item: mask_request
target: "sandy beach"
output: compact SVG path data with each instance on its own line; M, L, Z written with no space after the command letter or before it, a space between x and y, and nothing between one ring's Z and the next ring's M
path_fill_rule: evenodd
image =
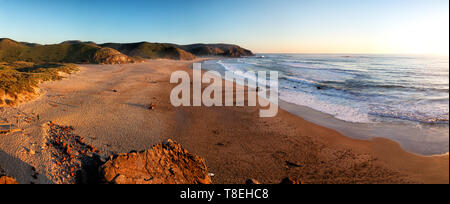
M124 65L81 65L81 70L61 81L46 82L41 84L42 96L34 101L14 107L0 107L0 119L10 121L24 131L0 136L0 168L10 175L16 177L19 183L65 183L64 179L57 176L58 167L52 160L51 152L46 150L46 124L50 121L62 125L73 126L76 134L86 137L87 142L99 148L103 157L113 154L150 149L154 145L170 138L178 142L191 152L206 159L208 170L215 175L213 183L242 184L248 179L255 179L263 183L277 183L285 177L293 177L307 183L449 183L449 155L423 156L406 152L397 143L387 139L378 138L369 140L360 140L347 137L334 130L314 124L288 112L280 109L277 116L273 118L259 118L259 107L188 107L174 108L170 102L170 92L175 85L168 82L173 71L182 70L192 73L192 61L151 60L144 63ZM37 179L32 177L33 171L39 172ZM147 109L151 103L156 106L154 110Z

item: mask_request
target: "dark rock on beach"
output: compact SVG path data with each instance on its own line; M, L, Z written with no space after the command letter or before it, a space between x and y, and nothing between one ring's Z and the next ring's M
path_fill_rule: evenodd
M299 180L294 178L286 177L288 178L283 179L280 184L301 184L303 183Z
M250 179L246 181L246 185L253 185L262 184L260 182L255 179Z
M18 184L18 183L15 178L10 177L6 176L0 176L0 185L3 184Z

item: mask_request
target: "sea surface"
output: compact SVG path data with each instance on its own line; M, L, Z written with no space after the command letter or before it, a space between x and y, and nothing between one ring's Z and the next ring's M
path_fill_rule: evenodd
M231 71L237 76L251 80L244 72L251 71L279 71L279 97L282 101L310 108L332 116L336 119L355 124L401 124L414 126L421 125L440 125L448 133L449 113L449 57L424 56L376 55L315 54L260 54L253 57L207 61L203 63L203 68L208 70L225 71ZM448 135L447 136L446 150L448 153Z

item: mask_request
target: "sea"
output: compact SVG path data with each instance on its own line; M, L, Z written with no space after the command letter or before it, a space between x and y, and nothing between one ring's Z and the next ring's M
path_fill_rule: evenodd
M202 66L206 70L229 71L240 77L250 80L255 80L244 74L248 71L279 71L279 99L283 102L309 108L332 117L337 121L341 121L350 126L378 127L383 129L383 124L391 126L394 124L403 128L419 127L423 133L423 128L433 128L432 134L438 134L439 141L428 141L434 144L441 143L440 147L420 148L411 152L426 154L436 154L448 152L449 96L449 58L436 56L377 55L319 54L260 54L250 57L213 60L204 62ZM386 136L375 131L369 136L374 137L401 138L411 143L408 135ZM423 139L416 139L419 144ZM394 127L392 131L396 131Z

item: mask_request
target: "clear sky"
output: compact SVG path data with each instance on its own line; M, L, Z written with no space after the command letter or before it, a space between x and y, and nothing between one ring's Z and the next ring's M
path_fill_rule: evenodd
M443 0L234 0L166 0L162 1L138 0L119 1L113 0L0 0L0 37L5 37L20 41L36 42L45 44L56 43L66 40L90 40L98 43L109 42L135 42L139 41L160 42L168 42L181 44L198 43L234 43L261 53L273 52L288 53L352 53L449 54L449 0Z

